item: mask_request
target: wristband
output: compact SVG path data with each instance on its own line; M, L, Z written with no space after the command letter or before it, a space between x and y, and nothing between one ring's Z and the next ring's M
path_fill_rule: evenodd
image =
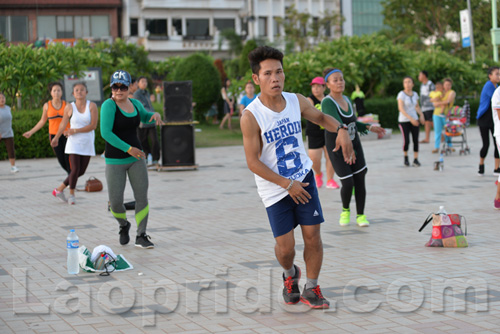
M127 151L128 154L132 148L132 147L131 145Z
M286 191L290 190L290 189L292 186L294 182L294 180L291 180L291 181L287 188L286 187Z
M337 128L337 133L338 133L340 129L344 129L347 130L347 126L345 124L341 123Z

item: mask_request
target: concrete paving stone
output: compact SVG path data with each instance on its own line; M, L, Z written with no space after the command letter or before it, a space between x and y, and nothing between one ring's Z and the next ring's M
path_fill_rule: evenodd
M414 333L450 327L461 321L455 329L473 332L495 331L500 325L500 289L500 272L491 267L491 259L500 256L500 249L496 248L498 212L492 208L495 176L489 175L479 178L475 175L478 161L477 150L482 144L476 127L468 131L472 155L445 155L445 171L432 171L437 156L430 153L432 146L420 145L421 168L403 168L402 163L401 139L398 135L386 140L362 141L368 166L366 214L373 224L368 228L358 228L353 221L346 229L337 225L341 205L339 190L318 189L326 220L322 227L322 236L325 247L320 283L326 297L337 304L333 312L307 312L307 307L294 309L306 313L292 314L280 306L281 272L274 256L274 243L264 208L257 194L253 176L247 169L242 146L198 149L196 153L199 170L191 172L149 172L150 217L148 229L156 245L154 250L138 249L131 244L124 247L118 246L117 223L108 212L103 158L93 157L85 177L92 175L104 181L104 191L97 193L77 192L78 205L68 206L54 200L49 192L64 176L55 159L17 160L22 172L10 175L7 161L0 161L0 194L9 191L9 196L0 196L1 244L5 245L0 251L0 320L13 332L33 331L33 325L46 323L45 330L61 324L60 331L66 331L66 324L75 324L83 329L90 324L96 332L144 332L142 317L153 313L143 313L144 307L157 305L160 300L142 295L145 280L154 279L147 287L154 290L158 281L169 279L175 282L180 298L173 313L156 315L156 327L145 327L153 332L220 331L264 333L283 332L280 326L293 326L289 330L305 333L310 325L320 330L331 328L337 333L358 332L359 328L375 332L386 326L387 332ZM112 274L106 281L94 274L80 273L75 281L65 273L65 237L71 227L76 227L81 243L90 249L103 243L125 256L135 266L133 271ZM421 233L416 232L426 216L444 204L448 212L458 212L467 218L470 247L465 249L432 249L424 247L431 234L429 226ZM259 266L244 266L243 263L271 263L270 278L265 275L260 278L271 281L270 288L260 288L258 293L271 299L270 314L244 313L244 307L235 303L235 287L248 280L257 286ZM50 314L34 314L42 309L34 303L54 304L55 299L69 292L55 290L56 286L65 280L77 286L90 286L91 314L60 315L51 308ZM458 291L446 295L444 313L435 312L443 303L442 294L435 282L448 278L485 279L490 290L488 312L475 312L474 294L465 296ZM107 314L99 307L98 292L107 283L130 284L135 292L134 307L124 315ZM396 297L386 295L388 287L399 279L412 279L422 284L424 291L412 289L413 299L425 298L419 310L401 314L394 308ZM222 284L201 292L197 315L187 314L196 308L186 306L186 282L203 280L216 281L222 279L230 283L227 295L227 314L216 314L216 307L226 308L217 298L226 296ZM14 268L28 268L26 309L32 314L13 315L12 276ZM358 289L358 305L373 299L382 302L376 311L356 314L345 305L344 298L352 298L353 289L343 290L348 284L356 285L360 278L379 286L375 292ZM297 248L296 262L306 275L302 254L303 242L300 230L296 230ZM133 199L131 188L126 185L125 200ZM400 302L408 301L410 294L402 289ZM455 312L455 308L461 307L467 298L467 312ZM251 295L245 306L256 302L256 295ZM493 159L486 158L487 171L493 164ZM215 277L221 269L226 270L223 276ZM354 215L356 205L352 199L351 207ZM133 222L133 213L128 212L129 219Z

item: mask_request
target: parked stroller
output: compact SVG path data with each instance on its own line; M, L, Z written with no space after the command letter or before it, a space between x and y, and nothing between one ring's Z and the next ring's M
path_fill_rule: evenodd
M446 137L442 146L441 153L446 155L451 154L454 150L450 144L459 144L460 146L459 154L462 155L470 154L470 149L467 142L466 128L470 125L470 106L467 100L465 100L463 107L455 106L448 111L446 123L443 130L444 135L450 138L447 143Z

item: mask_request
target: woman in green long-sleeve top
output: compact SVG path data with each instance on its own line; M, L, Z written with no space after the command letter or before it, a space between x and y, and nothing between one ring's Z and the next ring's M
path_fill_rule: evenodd
M120 224L119 237L120 245L125 245L130 241L129 232L131 225L127 220L124 202L124 191L126 184L126 178L128 174L136 203L135 208L135 217L137 225L137 233L135 246L143 248L153 248L154 246L146 232L149 210L147 195L148 187L148 176L145 160L146 156L137 137L137 129L141 121L146 122L154 120L158 125L162 124L160 113L147 112L139 101L128 98L128 88L131 83L130 73L119 69L111 77L110 85L113 97L105 101L101 107L101 135L106 142L105 150L106 166L106 178L111 212Z

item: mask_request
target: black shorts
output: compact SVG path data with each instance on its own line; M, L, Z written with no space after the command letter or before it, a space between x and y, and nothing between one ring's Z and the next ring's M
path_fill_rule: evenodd
M330 160L335 171L340 180L348 178L367 169L363 149L358 134L356 134L356 138L353 142L353 146L356 156L356 160L354 164L350 165L345 162L341 149L335 152L332 151L335 147L335 141L331 141L327 146L327 150L329 155Z
M433 120L433 118L432 118L434 110L430 110L426 111L423 111L423 113L425 121L427 121L432 122Z
M324 134L318 136L310 135L307 136L308 140L308 148L311 149L319 149L324 147L325 145L325 139Z

